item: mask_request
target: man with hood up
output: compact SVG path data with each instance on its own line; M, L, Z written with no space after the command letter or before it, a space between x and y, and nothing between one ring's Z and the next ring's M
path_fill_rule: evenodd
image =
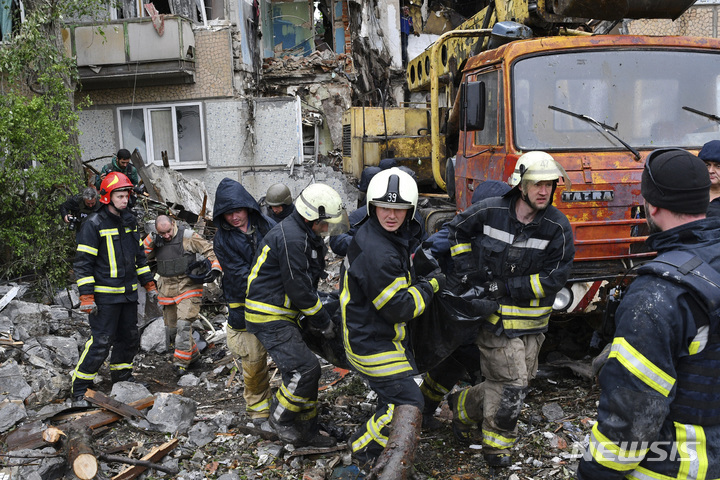
M257 248L266 234L276 223L263 215L257 202L240 183L225 177L216 189L213 222L218 227L214 239L214 251L224 271L223 288L224 296L229 305L229 315L227 329L227 346L233 354L241 359L245 387L243 392L248 416L258 426L268 418L271 393L269 383L267 359L267 351L254 335L246 330L245 317L245 297L248 277Z

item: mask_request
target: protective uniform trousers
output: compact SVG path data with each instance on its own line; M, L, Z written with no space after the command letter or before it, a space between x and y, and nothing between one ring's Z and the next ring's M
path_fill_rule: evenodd
M483 454L505 453L514 445L517 437L517 423L529 382L536 376L539 351L545 337L542 333L524 335L516 338L509 338L504 335L497 336L484 328L476 340L481 356L481 370L484 377L484 382L459 392L454 409L455 419L470 426L482 420Z
M197 317L200 312L202 297L202 287L188 291L182 284L169 282L167 278L161 277L158 283L160 292L158 302L163 308L163 319L171 339L174 337L174 346L173 362L179 365L188 366L200 358L199 352L192 335L192 323Z
M273 422L279 425L290 426L294 424L301 430L310 424L316 422L317 411L318 384L321 374L320 363L315 355L307 346L303 340L299 329L295 324L282 320L278 320L265 325L261 330L255 324L248 322L248 331L254 334L265 347L282 374L282 383L272 401L269 413Z
M470 376L470 380L473 385L480 374L480 356L479 349L475 344L459 346L450 356L424 374L420 388L424 398L424 414L433 414L442 400L463 377L466 373Z
M376 413L354 433L350 440L351 448L354 455L365 453L367 458L377 458L385 447L387 443L394 411L396 405L411 405L423 410L423 397L413 377L408 377L392 379L371 377L363 375L364 379L368 381L370 387L378 396Z
M113 347L110 362L111 381L115 382L127 380L131 377L134 357L138 351L139 345L139 333L136 322L137 316L137 302L132 302L112 304L97 304L97 313L89 315L91 335L86 343L72 377L72 393L73 397L83 395L88 388L92 386L94 378Z
M269 414L271 394L269 384L269 378L267 359L267 352L255 335L244 330L236 329L227 324L227 345L230 352L241 360L244 385L243 395L246 405L246 410L250 418L267 418ZM230 308L230 316L237 315L244 315L243 308Z

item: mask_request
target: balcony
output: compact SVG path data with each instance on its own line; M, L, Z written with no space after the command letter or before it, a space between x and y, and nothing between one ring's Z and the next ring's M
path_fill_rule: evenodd
M195 82L195 41L191 21L179 16L166 15L159 34L150 18L137 18L113 21L105 24L91 23L82 23L66 26L63 30L63 40L67 53L76 57L80 81L83 89L129 88L160 85L189 84Z

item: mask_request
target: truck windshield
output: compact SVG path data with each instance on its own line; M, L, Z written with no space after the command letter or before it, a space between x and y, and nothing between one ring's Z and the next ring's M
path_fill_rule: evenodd
M694 113L688 107L713 115L720 115L720 55L693 51L641 50L563 52L521 59L514 64L512 71L512 97L515 146L522 150L626 149L618 138L637 149L651 149L668 146L699 148L708 141L720 138L720 125L714 119ZM548 107L552 105L566 111L579 112L613 128L613 136L596 124Z

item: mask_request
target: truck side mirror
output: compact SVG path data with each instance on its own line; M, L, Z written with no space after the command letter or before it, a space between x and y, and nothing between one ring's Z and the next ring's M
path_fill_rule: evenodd
M463 120L463 131L480 130L484 130L486 95L485 83L480 80L475 82L466 82L461 85L461 117Z

